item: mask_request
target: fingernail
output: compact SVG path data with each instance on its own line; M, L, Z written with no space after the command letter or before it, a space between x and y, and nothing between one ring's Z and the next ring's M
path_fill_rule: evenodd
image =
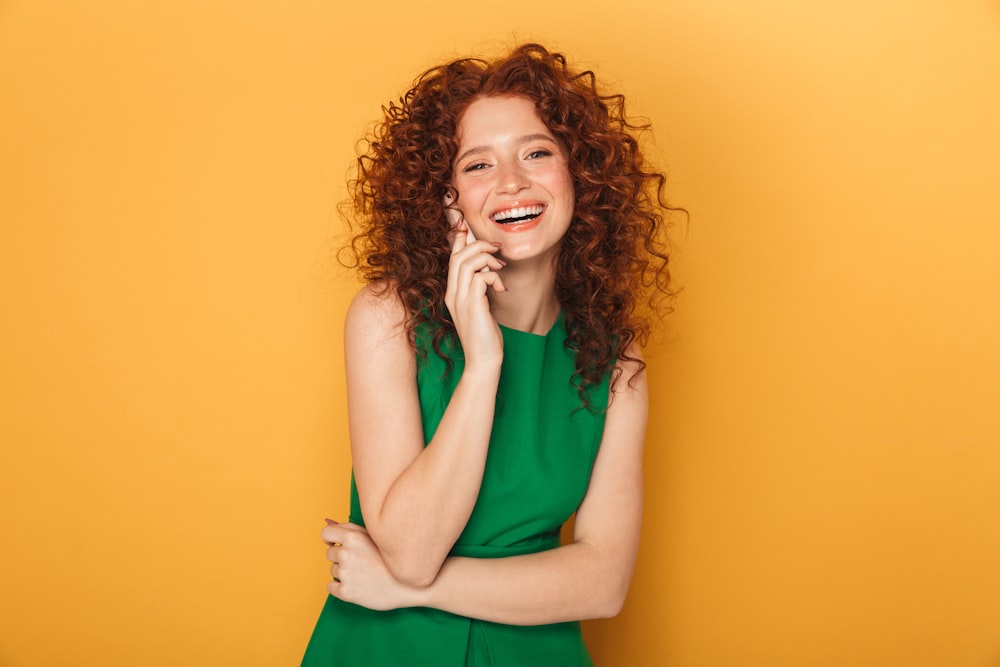
M328 518L323 519L325 520L328 525L339 525L339 522L336 521Z
M491 245L498 248L502 247L502 243L498 242L491 242Z
M506 266L507 264L505 261L499 258L495 258L497 262L501 264L502 266Z

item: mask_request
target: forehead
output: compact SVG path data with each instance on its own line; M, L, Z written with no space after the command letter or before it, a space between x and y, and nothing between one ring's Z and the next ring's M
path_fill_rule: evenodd
M460 145L472 143L490 143L489 138L500 139L504 137L541 133L551 135L536 111L534 102L527 98L516 96L484 97L473 101L459 119L456 135Z

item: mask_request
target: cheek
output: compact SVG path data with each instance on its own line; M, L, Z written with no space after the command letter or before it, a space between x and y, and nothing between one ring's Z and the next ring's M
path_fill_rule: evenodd
M464 212L468 212L478 210L482 206L484 197L488 187L481 183L477 182L470 183L467 182L463 183L458 183L453 186L458 194L458 208Z
M554 186L559 194L563 201L571 205L575 203L575 188L571 176L567 173L561 174Z
M551 191L561 197L574 197L574 188L572 176L568 167L565 163L552 165L545 175L545 179Z

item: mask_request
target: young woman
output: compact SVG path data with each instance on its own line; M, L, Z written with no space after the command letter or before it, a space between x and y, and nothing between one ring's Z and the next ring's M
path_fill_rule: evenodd
M668 295L661 174L646 167L621 97L601 95L591 73L574 74L560 55L526 44L494 63L466 58L427 71L398 103L390 105L359 161L352 192L360 225L352 248L366 283L351 305L346 322L346 363L354 472L350 523L329 522L323 533L332 574L327 601L303 659L303 666L572 666L592 664L580 634L579 619L615 616L624 602L637 553L642 505L642 453L647 411L646 385L639 348L650 327L640 308L652 294ZM573 541L560 546L560 526L575 513Z

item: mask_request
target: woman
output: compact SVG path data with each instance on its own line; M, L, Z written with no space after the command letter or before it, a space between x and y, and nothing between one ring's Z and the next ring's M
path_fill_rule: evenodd
M647 409L646 386L639 346L650 326L635 308L650 294L667 295L668 276L663 241L662 174L646 169L620 96L601 96L590 73L574 74L560 55L526 44L499 61L459 60L426 72L398 104L390 105L361 159L352 192L362 226L352 247L367 283L351 304L346 320L346 363L354 472L350 524L329 523L323 532L332 564L328 598L303 660L304 666L590 665L578 620L616 615L625 599L638 547L642 497L641 461ZM576 512L573 542L559 545L560 526Z

